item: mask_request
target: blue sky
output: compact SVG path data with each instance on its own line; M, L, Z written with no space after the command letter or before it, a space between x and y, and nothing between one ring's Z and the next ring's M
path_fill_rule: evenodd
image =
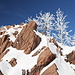
M75 0L0 0L0 26L3 25L9 25L18 24L22 22L25 22L26 19L31 16L35 17L36 13L37 14L42 10L44 12L52 12L50 13L55 14L56 10L59 8L61 8L62 11L64 11L64 15L67 15L66 21L67 21L71 22L67 25L69 26L68 30L71 30L69 29L73 30L74 33L75 29Z

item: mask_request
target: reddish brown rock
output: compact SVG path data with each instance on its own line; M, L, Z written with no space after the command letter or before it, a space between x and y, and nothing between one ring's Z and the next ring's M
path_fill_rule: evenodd
M0 75L4 75L1 71L0 69Z
M13 26L6 26L7 29L9 29Z
M15 38L18 33L18 31L15 31L13 34Z
M41 51L37 51L31 56L33 57L39 54L40 52Z
M0 49L0 54L4 52L6 48L7 48L12 45L12 42L8 40L6 40L3 44Z
M51 63L53 59L54 60L56 56L54 54L52 54L52 52L49 50L49 48L47 48L44 46L43 48L40 49L45 49L39 56L37 60L37 64L31 69L31 72L30 71L28 75L40 75L40 73L42 69L50 63ZM46 48L46 49L45 48ZM38 53L38 52L37 53Z
M21 25L20 27L16 27L18 28L22 28Z
M54 64L51 66L42 73L41 75L58 75L57 68L55 64Z
M14 25L11 26L14 27L15 27L15 23Z
M33 30L36 30L37 26L37 24L33 21L31 21L31 22L27 24L27 25L23 27L22 31L21 31L13 45L13 47L17 48L19 50L24 50L24 53L28 54L38 46L41 40L41 39L38 35L37 36Z
M15 58L12 58L9 63L10 63L13 68L17 63Z
M59 47L61 51L62 50L64 49L59 46L54 38L53 38L49 40L51 41L50 42L55 44L57 47L58 49Z
M32 56L32 57L38 55L42 50L46 48L46 46L43 46L43 47L35 52Z
M21 23L20 24L20 25L24 25L26 23L23 22Z
M0 38L0 46L2 46L2 38Z
M9 35L4 35L2 38L2 44L8 39Z
M4 32L0 32L0 35L2 35L7 31L2 31Z
M5 55L10 51L8 50L4 51L4 52L0 54L0 60L3 61L1 60L4 56Z
M71 53L67 55L67 57L66 61L72 63L70 64L74 64L75 66L75 51L72 51Z
M37 62L38 66L41 66L39 65L44 66L45 66L49 64L49 63L55 59L56 55L53 54L49 49L50 48L46 48L39 56Z
M30 71L28 75L40 75L40 73L43 68L43 66L39 66L35 65L31 70L31 73Z

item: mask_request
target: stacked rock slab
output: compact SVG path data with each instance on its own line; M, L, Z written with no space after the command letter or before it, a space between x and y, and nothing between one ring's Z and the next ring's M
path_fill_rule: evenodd
M56 56L48 49L50 48L46 48L39 56L37 60L37 64L32 68L30 73L27 75L40 75L41 70L49 64L54 60ZM57 75L57 74L56 73L56 75Z
M38 46L41 40L41 38L37 35L36 34L33 30L36 30L37 28L37 24L33 21L29 22L31 23L25 24L27 25L23 27L22 31L21 31L13 45L13 47L17 48L19 50L24 50L24 53L28 54Z
M42 75L58 75L57 68L55 64L52 65L41 74Z
M74 64L75 66L75 51L73 51L67 55L67 57L66 61L72 63L70 64Z

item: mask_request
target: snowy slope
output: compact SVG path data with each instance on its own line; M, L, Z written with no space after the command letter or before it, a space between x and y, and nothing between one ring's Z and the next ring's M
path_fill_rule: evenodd
M55 63L58 69L58 71L59 75L75 75L73 68L74 69L75 69L75 65L73 65L64 61L65 55L70 53L71 52L75 49L75 47L62 46L63 50L62 53L63 51L64 56L62 56L59 54L60 53L56 51L56 47L57 48L54 44L55 43L50 43L49 40L49 38L44 35L43 35L37 31L38 32L34 31L36 34L37 35L41 38L41 41L37 48L35 49L29 54L22 53L25 51L21 50L16 50L18 49L11 47L9 47L5 50L9 49L10 51L1 59L4 61L0 62L0 69L4 75L22 75L22 69L29 70L30 71L33 66L37 64L37 60L39 55L40 55L43 50L37 55L34 57L31 56L36 52L36 51L40 49L44 46L49 47L52 53L55 54L56 54L57 58L53 61L47 66L43 68L40 74L40 75L49 67L54 63ZM20 25L16 25L16 26L9 29L7 30L5 27L6 31L5 34L2 34L4 35L8 34L11 36L9 37L12 42L14 42L16 38L13 36L13 33L16 31L20 32L18 34L20 33L22 29L25 25L21 26ZM9 63L9 62L12 58L16 58L17 60L17 65L14 67L12 67ZM22 27L22 28L18 28L16 27L20 27L18 26ZM0 37L2 37L2 35L1 36ZM51 36L50 38L52 38Z

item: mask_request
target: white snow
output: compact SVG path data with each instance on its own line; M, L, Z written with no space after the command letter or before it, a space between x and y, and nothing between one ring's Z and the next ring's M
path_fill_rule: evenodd
M44 46L49 47L52 53L55 54L56 54L57 58L48 65L42 69L41 73L40 74L40 75L48 68L54 63L55 63L58 69L57 71L59 74L60 75L75 75L74 71L72 70L75 69L75 65L65 62L64 59L65 57L60 55L59 52L56 51L57 47L52 43L49 42L49 38L44 35L43 35L37 31L34 31L36 34L37 35L41 38L41 42L40 43L36 48L37 49L35 49L29 54L25 54L24 53L23 54L24 50L17 50L16 48L10 47L5 50L9 49L10 51L2 58L3 60L4 61L0 62L0 69L4 75L22 75L22 69L29 70L30 71L33 66L37 64L37 61L38 57L43 50L44 52L44 49L37 55L33 57L32 56L36 51L40 49ZM7 32L3 35L9 34L11 36L9 37L12 42L14 42L16 38L13 36L13 33L16 31L20 32L18 34L20 33L23 27L21 28L16 28L19 27L19 26L20 25L16 26L5 31ZM74 47L64 46L62 46L59 42L59 45L63 48L62 52L64 55L68 54L74 50L75 50L75 45ZM17 65L14 67L12 67L9 63L9 62L12 58L16 58L17 60Z

